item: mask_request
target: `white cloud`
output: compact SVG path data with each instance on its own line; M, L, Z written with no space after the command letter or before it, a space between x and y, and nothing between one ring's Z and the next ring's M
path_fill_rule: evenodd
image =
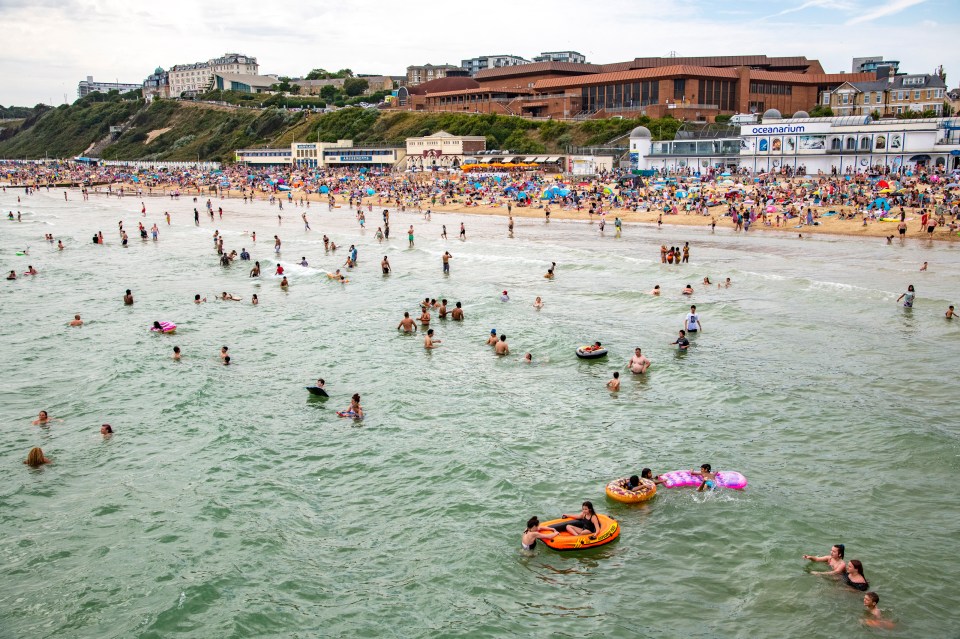
M893 15L911 7L918 5L928 0L889 0L884 4L876 5L860 14L847 21L846 25L853 25L872 21L882 17Z

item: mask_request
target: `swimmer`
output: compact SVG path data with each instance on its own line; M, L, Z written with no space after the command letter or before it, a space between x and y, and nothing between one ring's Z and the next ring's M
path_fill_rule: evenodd
M523 359L523 363L532 363L532 354L528 352L524 355Z
M410 316L409 312L405 312L403 318L400 322L397 328L398 330L402 329L404 333L414 333L417 331L417 327L414 321Z
M606 386L610 391L615 392L620 390L620 385L619 372L613 371L613 377L606 384Z
M37 275L38 271L31 265L28 265L28 270L24 272L24 275Z
M181 350L179 346L174 346L173 348L173 352L172 359L175 361L180 361L181 359Z
M124 305L133 305L134 299L132 293L130 289L126 289L125 294L123 298Z
M344 284L348 283L349 281L350 280L346 279L344 275L340 275L339 278L339 283Z
M845 544L836 544L831 547L830 554L825 556L803 555L802 558L808 561L823 563L827 563L830 569L829 571L819 571L811 572L811 574L824 575L836 575L843 574L846 570L846 563L844 560Z
M252 297L252 305L258 305L259 303L258 295L257 294L253 294Z
M703 280L703 284L706 285L711 285L711 281L710 281L709 277L704 277Z
M449 261L453 256L446 250L442 257L442 267L444 275L450 273L450 266Z
M315 387L320 389L324 389L325 385L325 380L322 378L318 378Z
M74 319L69 322L69 326L74 327L82 326L83 322L80 315L76 314L74 318Z
M691 470L689 474L701 477L702 481L696 492L702 492L706 489L713 490L717 488L716 479L716 475L711 470L711 464L702 464L699 471Z
M462 308L461 302L456 302L455 307L451 312L451 316L454 321L463 321L464 315Z
M914 302L915 296L915 290L913 284L909 285L906 292L897 298L896 302L898 302L902 299L904 299L903 307L908 308L912 308Z
M651 481L656 485L665 484L665 481L658 478L653 478L652 472L650 468L644 468L641 472L640 477Z
M228 347L223 345L219 354L220 359L222 360L229 356L228 353Z
M363 419L364 416L362 407L360 405L360 395L356 393L352 395L350 406L344 411L345 415L340 416L351 416L357 419Z
M385 254L381 263L382 275L388 275L392 270L391 266L386 255Z
M541 527L538 517L534 516L528 520L526 529L522 535L521 542L521 546L523 550L532 551L535 547L537 539L551 539L557 536L560 532L548 527Z
M419 321L425 326L429 325L431 318L429 311L425 308L422 312Z
M424 347L427 349L432 349L437 347L441 342L441 340L433 340L434 329L429 329L426 333L424 340Z
M952 319L955 315L954 306L950 305L947 310L945 314L946 319Z
M868 618L863 622L865 625L887 629L892 629L894 625L892 621L883 619L881 611L877 606L880 599L879 595L873 591L865 593L863 602Z
M16 274L14 270L11 270L6 278L8 280L16 280L17 278Z
M658 284L659 285L655 285L655 287L648 293L654 296L658 296L661 294L660 285Z
M438 315L440 319L445 319L448 313L447 310L447 299L442 299L440 303L437 307L438 311Z
M642 374L646 372L651 365L651 361L641 353L641 348L636 346L635 352L628 364L628 367L633 374Z
M602 349L602 347L601 342L597 341L591 346L584 347L581 349L585 352L591 352L596 351Z
M48 412L44 410L40 410L37 419L32 421L32 425L46 425L54 421L63 421L61 420L55 420L52 418L50 418Z
M255 265L250 272L249 277L259 277L261 270L259 261L255 261Z
M691 295L695 292L694 291L691 285L688 284L683 290L682 293L684 295Z
M225 291L223 291L221 295L217 297L223 301L240 301L243 299L239 297Z
M886 236L886 241L888 245L892 244L892 243L894 236L892 235L888 235L890 236Z
M508 337L504 334L500 334L500 341L496 344L495 348L495 352L498 356L502 356L509 355L509 348L506 341Z
M281 281L280 284L280 288L283 289L287 289L289 285L289 284L288 280L286 276L284 276Z
M330 279L339 279L341 275L340 270L341 269L336 269L335 273L331 273L327 272L326 276Z
M278 263L276 267L275 275L284 275L284 269L282 265Z
M300 265L303 267L308 267L309 265L304 255L301 260Z
M495 328L490 330L490 335L487 340L486 344L496 346L498 338Z
M500 301L505 302L509 301L508 291L504 290L501 295L500 297Z
M865 578L862 563L858 560L854 559L846 564L846 572L840 575L841 581L853 589L865 592L869 590L869 584Z
M228 355L223 358L223 365L228 367L231 363L231 357Z
M540 296L537 296L533 305L533 307L538 310L542 309L544 305L544 304Z
M195 294L194 303L197 304L205 303L207 301L205 297L201 298L200 294Z
M672 345L677 345L680 351L686 351L689 347L689 341L686 337L686 332L680 329L678 339L669 344Z
M692 305L685 319L685 327L688 332L694 333L703 330L699 320L699 316L696 311L696 306Z
M722 287L725 288L729 288L731 284L731 278L727 277ZM721 284L719 282L718 284L718 288L721 288Z
M30 450L26 459L23 463L33 468L38 468L43 465L53 463L50 459L45 456L41 448L35 447Z
M554 279L554 273L552 268L550 268L544 276L544 278L549 279Z
M114 432L110 424L102 424L100 429L100 433L104 439L108 439L112 436Z
M924 261L920 269L921 272L926 271L927 271L928 267L928 262Z

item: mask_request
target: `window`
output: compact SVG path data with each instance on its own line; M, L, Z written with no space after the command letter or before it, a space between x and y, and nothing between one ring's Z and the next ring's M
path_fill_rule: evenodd
M823 94L822 103L824 105L828 105L830 104L831 96L832 94L828 92L824 92Z
M881 92L877 92L876 94L875 92L875 103L877 104L881 104L882 102L882 94Z
M869 151L871 148L871 141L869 137L863 137L860 141L860 149Z
M673 96L674 100L682 100L685 96L685 79L679 78L681 79L674 79L673 83L674 87Z
M926 92L926 97L927 99L931 99L932 95L932 90L928 89Z
M851 137L846 139L846 149L849 150L856 150L856 138Z
M841 97L841 103L845 105L849 103L849 96L847 93L843 93Z
M831 141L831 150L841 150L841 142L839 138L833 138Z
M919 90L915 90L914 93L914 99L917 100L921 99L921 91Z

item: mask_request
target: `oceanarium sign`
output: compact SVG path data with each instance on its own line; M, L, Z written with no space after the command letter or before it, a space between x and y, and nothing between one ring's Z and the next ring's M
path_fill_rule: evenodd
M746 125L741 128L741 135L746 136L777 135L791 135L820 134L829 132L831 127L830 123L784 124L771 123L762 125Z

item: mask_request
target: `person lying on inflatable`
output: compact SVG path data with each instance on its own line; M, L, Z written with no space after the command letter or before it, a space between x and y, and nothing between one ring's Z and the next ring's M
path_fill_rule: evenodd
M603 349L602 348L601 344L598 340L593 346L586 346L581 349L584 352L592 352Z

